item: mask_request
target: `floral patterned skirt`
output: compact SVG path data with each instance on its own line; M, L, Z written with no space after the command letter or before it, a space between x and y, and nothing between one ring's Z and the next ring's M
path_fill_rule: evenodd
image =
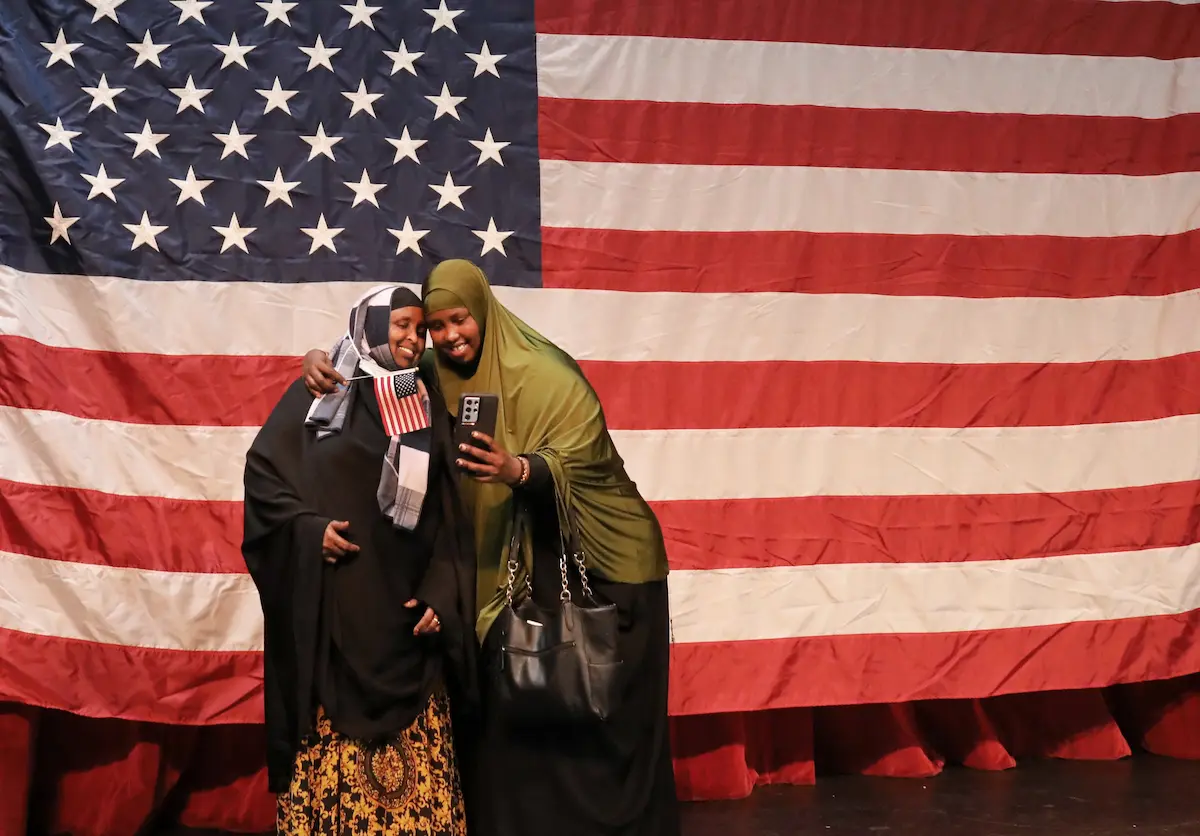
M408 728L389 739L370 742L356 741L334 732L323 710L318 708L316 730L302 742L288 792L278 795L277 834L290 836L465 836L466 828L462 792L455 758L448 699L441 694L432 696L425 710Z

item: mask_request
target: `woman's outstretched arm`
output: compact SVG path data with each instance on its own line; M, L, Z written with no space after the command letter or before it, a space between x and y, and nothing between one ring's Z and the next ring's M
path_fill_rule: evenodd
M321 349L313 349L305 354L303 360L303 378L305 387L315 398L336 390L339 384L345 385L347 380L334 368L326 351Z

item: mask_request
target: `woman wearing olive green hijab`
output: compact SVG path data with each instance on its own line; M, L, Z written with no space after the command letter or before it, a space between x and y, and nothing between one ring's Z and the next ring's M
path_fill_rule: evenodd
M485 647L499 638L488 631L504 603L502 566L516 494L532 509L533 589L540 604L554 605L559 593L559 530L568 509L576 515L593 590L618 606L624 690L619 710L602 725L567 729L510 729L485 701L481 728L464 750L464 786L471 836L672 836L680 831L670 750L667 713L669 630L665 551L659 523L627 474L608 432L600 402L574 360L496 301L484 274L469 261L451 260L436 266L425 283L424 302L437 382L452 413L462 392L498 394L501 408L495 439L480 439L479 448L461 452L460 466L471 478L460 481L460 492L474 519L478 558L478 634ZM320 351L305 356L305 380L315 393L332 390L339 378Z

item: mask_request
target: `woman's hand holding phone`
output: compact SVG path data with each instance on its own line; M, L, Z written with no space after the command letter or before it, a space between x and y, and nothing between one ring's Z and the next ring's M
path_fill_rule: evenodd
M460 444L459 451L473 458L459 457L456 463L473 478L483 483L499 483L511 486L517 484L522 477L523 467L518 457L512 456L491 437L479 432L472 432L472 444Z

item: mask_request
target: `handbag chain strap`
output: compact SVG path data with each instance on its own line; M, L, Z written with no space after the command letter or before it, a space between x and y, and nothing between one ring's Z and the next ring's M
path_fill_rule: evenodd
M568 511L569 543L563 540L560 527L560 544L561 548L560 569L562 584L562 590L560 594L560 600L564 603L570 602L571 598L568 581L568 550L571 555L579 574L583 595L589 600L595 602L595 598L589 583L585 562L585 558L580 541L576 516L573 511Z
M568 550L579 574L582 591L586 599L594 602L596 600L589 582L584 555L579 539L574 514L570 518L570 548L560 529L560 572L561 582L560 601L567 604L573 599L569 588L568 567ZM516 593L515 587L517 571L521 568L518 560L525 521L525 515L521 508L515 506L513 531L509 546L507 560L507 577L505 589L506 605L511 607ZM525 578L527 593L531 598L534 590L530 572Z
M593 592L589 584L584 555L581 548L573 549L573 557L579 573L581 584L581 588L585 597L591 600L595 600ZM565 580L565 554L563 560L564 576Z
M514 586L517 572L520 567L518 559L525 519L524 514L514 498L514 520L512 536L510 540L507 559L506 605L511 608L515 594ZM527 594L532 598L533 590L531 575L527 574L526 579Z

